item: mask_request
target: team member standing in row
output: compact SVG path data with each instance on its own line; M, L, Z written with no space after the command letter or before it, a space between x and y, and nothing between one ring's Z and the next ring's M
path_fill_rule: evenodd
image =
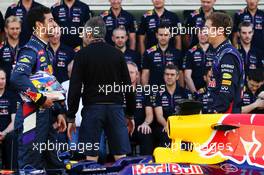
M205 18L207 17L214 12L215 12L214 5L216 1L217 0L201 0L201 7L197 10L193 11L188 17L185 25L190 31L184 36L186 37L185 40L187 48L191 48L197 44L199 43L197 35L198 33L197 29L202 29L200 28L204 27L205 22ZM190 29L193 27L195 29Z
M21 30L21 20L19 17L13 16L11 16L6 19L5 27L6 39L0 47L0 67L3 68L6 73L6 79L8 85L9 83L11 72L16 62L16 57L19 47L19 38Z
M31 36L33 32L33 29L29 28L28 25L28 21L27 19L28 13L31 9L35 7L42 6L42 5L38 3L33 0L19 0L18 3L15 3L13 4L9 7L8 8L5 15L5 20L10 16L15 16L19 17L22 21L21 33L20 38L20 42L21 46L22 46L27 43Z
M135 51L128 48L127 49L126 42L128 39L127 33L125 29L123 28L116 28L113 32L113 34L112 39L115 44L115 47L121 50L124 54L125 59L126 61L130 61L135 62L138 68L140 72L141 70L142 63L140 54Z
M239 38L238 34L239 30L238 28L240 23L243 22L248 22L252 23L253 27L254 33L252 40L252 46L261 49L263 49L263 44L261 44L264 38L263 34L264 28L264 12L259 9L258 8L259 0L246 0L247 4L247 7L235 13L234 18L233 38L233 44L236 48L239 42Z
M59 25L62 29L62 33L61 42L66 45L72 48L73 49L82 44L82 40L79 36L82 32L81 27L83 27L87 20L89 20L92 15L92 13L88 5L84 3L79 0L61 0L61 2L55 4L51 9L54 19Z
M206 84L203 78L204 72L204 71L207 67L211 67L213 62L213 50L212 46L208 43L208 36L202 31L204 30L200 30L198 34L199 43L187 52L183 62L184 76L186 84L189 90L193 93L197 93L198 90L206 85Z
M205 24L208 31L208 40L215 50L214 56L213 69L212 67L213 74L213 78L215 82L211 84L215 87L210 88L209 94L210 94L209 98L212 98L212 103L209 104L208 107L209 112L216 113L240 113L241 111L242 97L244 81L244 77L243 60L240 55L236 48L233 47L228 39L228 35L231 33L232 27L232 19L227 14L223 13L216 12L208 17Z
M128 45L130 49L135 50L136 48L136 37L137 27L137 23L133 15L128 12L127 11L122 9L121 4L122 0L109 0L111 7L110 9L103 12L100 15L103 19L105 22L107 31L105 39L109 44L114 45L112 38L113 30L119 27L123 27L127 31L129 38L128 36L128 41L129 41Z
M161 25L157 27L156 32L156 37L158 41L158 44L154 45L145 51L143 58L142 71L142 76L141 80L143 85L159 85L157 86L164 84L163 73L166 65L171 64L177 65L180 69L182 65L182 61L181 52L170 45L169 46L170 37L171 39L170 33L171 35L170 30L167 25ZM182 71L181 70L180 77L183 81Z
M249 22L241 22L239 26L239 31L240 43L237 48L241 55L243 59L244 63L245 73L247 77L249 70L254 70L258 68L260 68L264 69L264 56L263 51L262 51L256 47L253 46L251 42L252 42L252 38L254 34L253 26L254 25Z
M172 27L176 28L180 29L179 28L181 25L180 21L177 15L174 13L165 9L165 0L152 0L152 1L154 8L153 10L149 10L142 16L140 25L138 33L139 35L139 49L142 56L145 51L145 50L149 48L158 43L158 41L155 35L157 29L160 24L166 24L169 29L171 34L172 34ZM175 29L175 33L174 33L171 41L170 42L170 46L175 48L181 50L181 37L178 32L179 32L179 30Z
M61 32L58 27L55 29L55 33L54 36L50 37L49 40L49 44L54 57L53 59L53 63L54 75L60 83L61 83L69 79L68 74L68 67L69 63L73 60L75 52L69 47L60 42L61 34Z

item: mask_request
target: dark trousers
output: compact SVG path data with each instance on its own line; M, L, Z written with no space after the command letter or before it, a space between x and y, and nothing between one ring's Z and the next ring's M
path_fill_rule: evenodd
M79 143L84 144L87 148L88 143L89 149L82 150L86 156L98 156L99 152L99 144L103 129L108 140L110 151L113 155L121 155L130 153L131 151L128 133L125 117L122 105L112 104L97 104L95 105L84 106L81 113L82 115L82 120L79 133Z
M15 128L17 129L18 137L18 163L19 169L30 168L41 169L45 168L49 169L54 168L63 168L63 163L61 159L60 161L57 154L60 148L57 143L58 143L58 135L57 131L53 128L52 124L54 121L51 110L49 109L40 109L34 110L29 106L23 106L24 104L19 107L17 113L15 123Z
M17 158L17 153L18 155L17 148L17 137L15 132L13 131L6 135L4 140L3 141L1 145L2 153L2 169L9 169L14 170L18 169Z
M139 144L140 151L140 155L151 155L153 154L154 146L153 134L152 133L148 134L142 134L141 131L137 131L137 127L139 126L136 126L132 139L132 141L134 141L138 144Z

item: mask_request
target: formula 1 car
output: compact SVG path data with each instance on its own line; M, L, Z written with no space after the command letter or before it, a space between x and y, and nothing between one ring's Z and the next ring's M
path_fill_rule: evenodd
M45 172L48 174L67 174L71 175L86 174L116 174L123 175L176 174L204 174L221 175L225 174L234 175L245 175L254 174L252 175L264 174L264 114L196 114L199 112L198 103L188 102L184 102L182 109L187 106L189 110L183 110L182 115L174 116L169 117L167 122L168 126L168 135L172 140L171 145L167 148L159 147L154 150L153 156L129 157L123 158L112 164L102 165L95 162L83 161L72 161L64 154L65 170L55 170Z

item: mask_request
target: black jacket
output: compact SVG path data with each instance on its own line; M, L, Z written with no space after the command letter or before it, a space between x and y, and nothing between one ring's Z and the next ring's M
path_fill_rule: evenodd
M133 115L135 106L135 95L131 88L131 82L127 66L122 52L110 45L102 41L92 43L78 52L74 59L74 63L70 83L68 99L68 119L74 119L78 108L80 97L82 97L83 103L84 106L88 105L99 104L122 104L124 99L124 94L126 99L127 105L125 113L128 115ZM83 92L81 91L83 83ZM125 85L130 85L126 87Z

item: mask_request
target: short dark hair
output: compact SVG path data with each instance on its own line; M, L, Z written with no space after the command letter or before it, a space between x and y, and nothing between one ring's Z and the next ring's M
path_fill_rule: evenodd
M224 34L226 37L230 35L231 33L233 24L232 19L228 14L221 12L215 12L213 13L206 18L206 20L210 20L212 22L212 26L215 27L217 28L215 29L223 28L224 30ZM228 29L229 28L231 29Z
M252 31L253 29L253 24L250 22L244 21L240 23L238 27L238 31L240 32L242 27L252 27Z
M85 33L90 32L91 32L91 33L94 39L95 38L105 38L106 32L106 26L104 21L102 17L100 16L95 16L97 17L93 17L87 21L84 27L84 31Z
M252 80L259 83L263 81L264 81L264 71L262 69L258 68L259 69L249 70L248 72L248 76L247 74L248 80Z
M28 27L33 30L36 26L36 22L40 22L43 23L45 19L45 16L43 15L47 14L51 13L51 12L50 8L49 8L45 6L41 5L36 7L35 7L31 9L28 13Z
M163 22L164 23L160 23L156 28L155 32L158 33L158 30L161 29L170 29L170 27L167 23Z
M164 74L167 69L171 70L175 70L177 74L178 72L179 74L179 70L177 66L173 64L169 64L165 66L164 72Z

